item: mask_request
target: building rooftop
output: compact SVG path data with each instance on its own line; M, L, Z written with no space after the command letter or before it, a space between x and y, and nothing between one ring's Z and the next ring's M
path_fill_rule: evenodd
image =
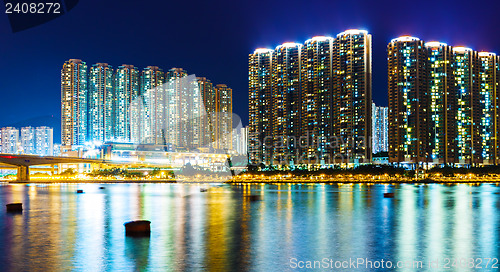
M401 36L397 38L391 40L391 43L398 42L404 42L417 41L421 40L419 38L410 36L408 35L403 35L405 36Z
M448 45L445 43L434 41L429 42L425 43L425 47L443 47Z
M332 41L333 39L332 37L324 36L316 36L312 38L305 41L305 43L315 42L328 41L328 40Z
M338 34L337 33L337 37L347 35L360 35L362 34L367 35L368 33L368 31L364 30L354 29L350 29L348 30L347 30Z
M453 47L453 51L456 52L460 52L460 53L472 51L472 49L471 48L467 48L462 46L457 46L459 47Z
M267 53L271 53L273 51L272 49L264 48L259 48L255 50L254 53L255 54Z

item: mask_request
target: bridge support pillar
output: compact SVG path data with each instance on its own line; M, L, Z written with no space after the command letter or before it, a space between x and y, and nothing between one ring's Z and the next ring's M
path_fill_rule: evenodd
M18 166L17 171L17 181L29 181L29 166Z

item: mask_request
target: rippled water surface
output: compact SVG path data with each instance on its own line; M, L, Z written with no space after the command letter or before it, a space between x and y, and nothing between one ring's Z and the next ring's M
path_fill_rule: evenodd
M394 262L420 260L426 265L423 269L401 269L413 271L471 271L467 268L458 266L446 270L442 267L446 258L498 258L500 250L500 189L496 184L470 185L335 185L258 185L246 186L174 184L64 184L44 185L0 184L0 266L2 271L195 271L287 271L311 261L341 261L357 258L374 261L383 259ZM151 220L151 236L146 238L126 237L123 223L136 219ZM22 202L25 210L21 213L6 213L5 203ZM428 262L439 259L440 269L429 269ZM384 198L383 192L395 192L395 198ZM364 271L373 270L362 266L348 271ZM200 187L208 188L208 192L200 192ZM76 194L77 189L85 190L83 194Z

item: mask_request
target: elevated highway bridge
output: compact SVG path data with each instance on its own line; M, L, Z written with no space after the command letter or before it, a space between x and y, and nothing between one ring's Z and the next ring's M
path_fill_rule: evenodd
M67 164L92 163L90 164L117 164L110 161L101 160L97 159L90 159L70 157L56 157L48 156L44 157L35 155L27 155L5 154L0 154L0 163L3 164L17 167L17 181L29 181L29 172L30 166L44 165Z
M54 172L54 165L61 164L86 164L103 165L133 168L147 168L152 167L157 168L165 167L173 169L179 169L188 162L194 165L201 165L197 163L205 163L204 167L216 167L221 168L228 163L228 154L209 153L205 154L201 153L182 153L172 152L168 153L162 152L159 156L158 154L149 158L145 156L124 160L123 158L111 156L111 160L81 158L75 157L66 157L44 156L32 155L0 154L0 168L17 168L17 181L29 181L30 177L30 167L37 170L45 169L51 171L46 167L50 165Z

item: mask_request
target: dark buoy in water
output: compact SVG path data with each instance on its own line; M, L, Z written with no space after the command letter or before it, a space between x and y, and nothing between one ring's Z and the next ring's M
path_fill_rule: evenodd
M83 193L83 190L78 190L76 191L78 194Z
M384 198L394 198L395 194L393 193L384 193Z
M244 197L251 201L258 201L262 199L260 195L248 195Z
M209 190L205 188L200 188L200 192L206 192Z
M23 208L22 207L22 203L11 203L6 205L7 212L22 212Z
M147 220L136 220L138 221L133 221L127 222L124 224L127 237L128 236L149 236L151 231L150 230L150 226L151 222Z
M106 188L104 187L99 187L100 190L101 188L101 190Z

